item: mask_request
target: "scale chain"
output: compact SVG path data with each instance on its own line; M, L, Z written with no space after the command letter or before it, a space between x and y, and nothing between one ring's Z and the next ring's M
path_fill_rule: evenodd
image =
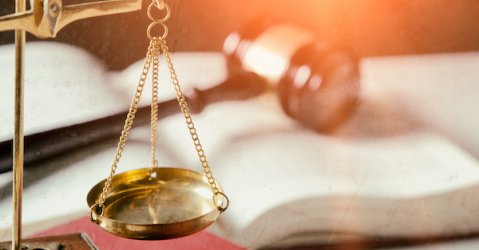
M185 120L196 150L200 161L203 168L209 184L215 196L220 193L210 168L202 146L199 139L198 135L189 110L187 102L180 85L177 76L172 60L171 54L170 54L164 38L160 38L160 45L161 49L166 61L170 74L171 79L175 89L180 108L184 115Z
M147 30L147 35L150 39L150 42L139 81L126 118L123 130L119 139L115 156L110 172L109 176L106 180L100 196L97 201L90 209L91 218L93 219L93 213L97 213L100 208L100 215L103 215L105 205L104 204L121 157L128 138L129 133L133 124L145 83L152 63L153 63L152 78L151 129L151 165L148 172L153 173L153 169L158 165L155 154L156 150L156 133L158 117L158 87L159 57L161 53L164 56L169 70L171 80L174 87L179 105L184 117L202 167L206 176L209 185L213 193L213 202L220 211L224 211L228 207L229 201L227 196L219 190L210 168L190 113L187 102L182 90L172 61L172 57L168 49L165 39L168 33L168 29L165 23L169 18L170 12L168 5L161 0L152 0L148 9L148 16L152 21ZM166 10L166 16L160 19L153 16L151 12L153 7ZM164 29L162 36L153 36L151 33L153 27L159 23ZM162 3L158 5L158 1Z
M96 204L93 205L91 209L92 209L97 205L101 210L103 214L103 209L105 200L110 188L112 180L117 168L125 146L128 138L129 131L130 131L134 121L141 97L142 93L151 65L153 58L158 58L159 49L158 48L158 41L154 39L150 41L150 42L143 66L139 82L136 89L135 94L130 105L129 111L126 119L124 125L124 127L117 145L117 147L114 160L111 166L110 174L106 181L101 194Z
M156 135L158 116L158 79L159 57L159 53L155 52L153 56L153 60L152 83L152 87L151 120L151 165L149 171L151 174L154 168L158 166L158 162L156 158Z

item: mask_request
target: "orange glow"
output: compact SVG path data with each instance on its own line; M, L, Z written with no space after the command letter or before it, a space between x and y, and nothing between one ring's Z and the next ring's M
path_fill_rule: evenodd
M271 27L256 38L252 43L246 52L243 59L243 65L245 68L265 77L273 83L278 81L289 65L289 61L298 48L307 43L312 41L312 35L309 33L296 26L283 24Z
M267 48L260 46L256 46L249 49L244 58L244 66L249 69L260 75L265 77L273 81L278 80L288 65L288 63L285 58L278 54L272 51Z

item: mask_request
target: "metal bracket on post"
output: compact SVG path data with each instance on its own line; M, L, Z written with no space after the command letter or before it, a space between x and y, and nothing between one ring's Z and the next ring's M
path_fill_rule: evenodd
M63 6L62 0L33 0L32 10L26 11L0 17L0 31L15 30L24 30L40 38L50 38L55 37L60 30L67 25L75 21L92 17L121 13L135 11L141 9L142 0L113 0L80 4Z
M23 162L24 150L23 143L24 139L23 126L23 115L24 97L23 93L25 32L28 32L40 38L48 38L55 37L58 32L64 27L72 22L82 19L99 16L128 12L139 10L142 8L142 0L108 0L104 1L64 6L62 0L32 0L32 9L27 12L25 0L16 0L16 13L0 17L0 32L10 30L16 30L15 41L15 49L16 53L15 66L15 107L14 130L13 171L14 175L13 180L13 213L11 249L17 250L24 249L21 243L22 207L23 179ZM50 239L57 243L59 237ZM45 244L48 244L48 239L44 239Z

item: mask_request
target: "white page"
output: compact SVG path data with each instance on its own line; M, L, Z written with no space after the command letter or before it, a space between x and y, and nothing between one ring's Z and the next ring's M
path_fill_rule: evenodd
M317 235L324 231L347 231L378 235L400 235L435 234L447 227L459 232L476 229L475 209L478 205L470 194L479 180L479 169L476 159L450 139L455 137L439 133L424 120L418 120L413 110L402 110L405 105L415 106L412 99L397 103L397 98L384 98L383 93L403 93L382 82L387 79L380 69L386 65L395 66L396 60L371 59L362 65L362 100L360 108L353 118L334 136L321 135L305 129L282 113L275 96L269 95L247 101L216 104L194 117L197 129L216 178L224 187L231 200L231 206L211 230L245 246L255 247L283 243L292 244L324 240ZM57 57L49 59L63 61L49 71L64 73L61 83L75 80L75 84L54 84L55 88L44 88L43 84L57 81L60 77L39 69L29 74L26 86L36 94L27 91L26 97L35 101L26 103L26 115L32 116L26 122L26 131L33 132L100 116L124 109L117 106L119 102L128 103L141 67L141 61L121 72L105 72L99 62L81 50L50 43L37 43L29 45L30 54L46 60L44 53L54 48L59 51ZM73 154L52 159L25 173L24 215L25 233L31 233L56 223L65 222L86 214L87 208L85 198L90 187L108 174L116 143L111 141L77 151ZM201 170L182 118L178 115L159 121L159 160L161 165L173 165ZM180 80L197 82L201 88L225 78L224 60L217 54L175 56ZM119 172L146 166L149 161L149 127L141 127L134 130L119 168ZM0 209L0 236L9 237L10 218L11 204L8 188L3 188ZM52 102L66 104L55 115L59 120L39 115L46 109L50 113L57 108ZM407 60L414 65L430 62L419 57L406 57L397 60ZM7 111L3 102L8 98L3 89L7 77L2 82L1 114ZM78 59L77 67L68 67L72 53ZM446 195L446 206L435 196ZM412 229L403 225L418 222L419 226ZM77 99L64 94L82 92ZM1 76L8 76L2 60ZM413 88L414 81L410 80L404 88ZM38 100L37 93L52 97ZM2 187L8 184L7 178L2 177ZM419 78L423 82L429 81L425 74ZM443 214L444 209L457 212ZM97 86L102 86L106 91L98 91ZM389 75L392 83L396 75ZM63 201L62 206L56 205L59 200ZM51 64L42 63L44 69ZM1 53L8 46L1 46ZM109 87L117 83L119 88ZM72 108L79 112L71 113ZM465 204L460 198L467 199Z

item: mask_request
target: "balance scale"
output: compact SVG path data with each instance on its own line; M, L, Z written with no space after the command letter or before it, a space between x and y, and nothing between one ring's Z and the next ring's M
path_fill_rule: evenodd
M147 14L151 22L146 31L150 41L143 68L119 141L109 176L94 186L87 195L87 200L91 221L107 231L121 237L145 240L154 240L175 238L198 232L216 221L221 213L228 208L229 200L213 176L200 142L184 95L181 89L165 39L168 33L168 29L165 23L170 17L170 9L163 0L152 0L148 7ZM16 13L0 17L0 31L15 30L16 57L15 74L15 103L13 173L13 223L11 248L7 248L10 243L0 243L1 249L55 249L61 246L65 249L97 249L84 235L55 236L28 240L21 242L22 210L24 133L23 128L24 57L25 31L29 32L40 38L54 37L64 27L73 21L98 16L135 11L142 9L142 0L112 0L64 6L61 0L32 0L32 10L26 11L26 0L16 0ZM156 126L158 118L158 70L160 54L165 58L176 93L178 102L204 171L204 174L188 169L158 167L155 156L156 146ZM116 174L117 165L127 141L128 134L132 126L148 73L152 74L151 139L151 166ZM152 34L155 26L162 27L163 33L158 35ZM155 17L159 13L164 13L163 17Z

